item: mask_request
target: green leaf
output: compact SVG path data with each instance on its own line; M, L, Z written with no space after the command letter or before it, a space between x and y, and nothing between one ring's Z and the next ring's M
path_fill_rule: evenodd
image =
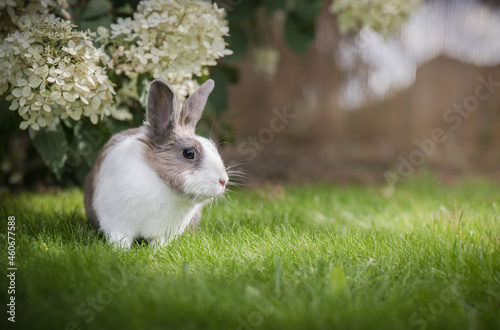
M86 6L84 8L81 18L84 20L93 20L97 18L105 15L109 15L110 11L113 7L111 2L107 0L90 0Z
M302 21L307 22L314 22L321 11L323 3L323 0L295 0L294 3L295 9L294 7L294 12Z
M229 37L226 37L226 41L229 45L228 48L232 50L234 53L227 58L234 59L238 59L244 57L246 54L248 46L248 38L245 32L240 25L233 23L229 23L229 29L230 33Z
M144 117L144 111L142 108L140 112L139 121L136 123L132 124L128 122L117 120L110 118L106 121L106 126L105 130L103 127L103 132L105 136L105 140L107 141L112 135L117 134L121 132L130 128L135 127L142 125L142 124Z
M10 103L2 96L0 99L0 109L2 109L0 112L0 130L3 134L0 134L0 155L3 155L6 151L7 145L10 138L15 134L19 132L19 124L21 123L22 119L16 111L8 110Z
M293 10L287 14L285 25L285 37L290 47L294 51L299 54L304 54L314 39L315 37L315 21L321 10L323 2L319 0L293 0Z
M305 21L300 18L295 12L290 12L287 16L285 23L285 37L289 45L292 50L299 54L304 54L314 39L315 35L315 21Z
M347 278L341 266L337 265L332 268L332 269L329 274L329 286L330 292L336 295L338 295L342 294L346 286L347 282Z
M118 8L118 10L117 10L120 15L122 15L126 14L132 16L139 1L137 0L138 1L133 1L133 6L131 3L127 3L124 5Z
M71 177L75 182L77 185L82 186L84 185L85 179L88 174L90 171L91 167L90 167L85 163L87 162L82 162L76 167L75 167L71 173Z
M242 21L250 18L254 16L254 12L259 5L258 1L250 0L243 0L238 2L226 9L228 16L229 21Z
M69 150L65 133L58 118L57 117L51 125L36 131L30 128L29 130L29 134L31 141L35 148L51 171L55 174L58 179L60 179L67 158L67 154Z
M213 91L210 95L208 99L208 105L216 114L222 112L226 110L228 106L228 98L229 92L228 88L230 83L237 80L237 70L233 67L229 66L225 66L219 65L219 66L210 68L210 76L215 82L215 87Z
M78 122L74 129L74 138L73 143L69 145L74 151L81 155L85 162L89 167L92 167L95 161L100 150L103 146L107 140L105 135L99 127L99 125L93 125L90 121L86 120Z
M281 9L285 9L287 1L288 0L264 0L266 1L262 1L262 5L270 12L277 11L275 10Z
M89 29L93 32L97 32L97 29L100 25L109 29L110 26L113 22L110 14L105 16L102 16L95 19L89 20L83 20L79 22L78 27L81 30L85 30Z

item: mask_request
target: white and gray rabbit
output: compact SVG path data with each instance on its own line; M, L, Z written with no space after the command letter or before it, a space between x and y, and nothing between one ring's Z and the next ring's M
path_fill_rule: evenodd
M90 222L104 233L110 242L126 248L130 247L135 239L140 238L151 240L153 244L163 246L169 244L172 239L183 232L192 221L197 222L201 216L201 209L206 202L224 193L228 182L226 169L213 141L195 135L195 126L200 118L208 97L214 87L214 80L208 80L194 93L187 99L181 111L177 98L171 87L163 80L158 79L153 81L149 90L147 115L147 119L141 127L127 130L112 137L100 152L94 166L86 179L84 201L87 216Z

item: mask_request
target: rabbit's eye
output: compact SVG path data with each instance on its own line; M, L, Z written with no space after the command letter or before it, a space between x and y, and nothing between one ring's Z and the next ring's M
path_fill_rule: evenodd
M183 152L183 157L187 159L194 159L195 153L194 149L190 148L186 149L184 149Z

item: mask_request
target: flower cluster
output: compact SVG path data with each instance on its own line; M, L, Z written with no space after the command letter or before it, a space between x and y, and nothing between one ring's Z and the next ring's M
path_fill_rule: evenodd
M18 111L24 120L20 125L21 130L30 126L36 130L51 124L56 116L63 118L70 117L78 121L82 115L88 117L95 125L101 117L110 115L113 109L113 100L114 90L111 83L108 79L105 68L98 64L110 61L102 49L97 49L92 42L92 36L87 33L74 31L71 22L52 17L38 19L30 29L23 32L17 31L5 38L0 46L0 95L10 91L6 99L11 101L10 110Z
M115 54L114 59L117 73L121 72L133 79L134 74L149 73L155 78L166 78L179 95L184 97L196 89L197 85L193 80L193 76L202 76L204 67L216 65L216 59L232 53L226 46L224 38L229 32L224 10L216 5L206 1L142 0L132 18L118 19L117 24L111 25L111 31L101 28L97 31L100 36L98 40L102 43L110 42L114 47L111 52Z
M359 29L363 27L369 27L375 31L380 32L386 35L395 30L404 23L412 12L415 12L422 2L422 0L374 0L370 1L362 0L335 0L330 7L331 12L337 14L340 28L342 33L355 29Z
M0 0L0 34L4 36L17 30L23 31L30 28L34 22L43 16L47 16L52 12L57 12L69 20L69 14L65 11L68 6L67 0L31 0L27 1L23 0Z
M278 69L279 58L280 56L279 52L274 48L262 46L254 49L253 53L254 63L253 62L255 71L263 75L268 79L274 77Z

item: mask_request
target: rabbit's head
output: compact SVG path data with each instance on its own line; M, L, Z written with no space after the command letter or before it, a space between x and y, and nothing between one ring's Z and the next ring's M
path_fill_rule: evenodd
M187 99L181 111L177 98L170 85L163 80L158 79L153 81L149 90L147 115L147 119L144 124L146 135L141 141L146 144L145 158L149 166L176 192L192 199L203 200L223 194L228 180L226 169L213 141L199 136L195 135L195 127L201 116L208 97L214 87L214 80L208 80L194 93Z

